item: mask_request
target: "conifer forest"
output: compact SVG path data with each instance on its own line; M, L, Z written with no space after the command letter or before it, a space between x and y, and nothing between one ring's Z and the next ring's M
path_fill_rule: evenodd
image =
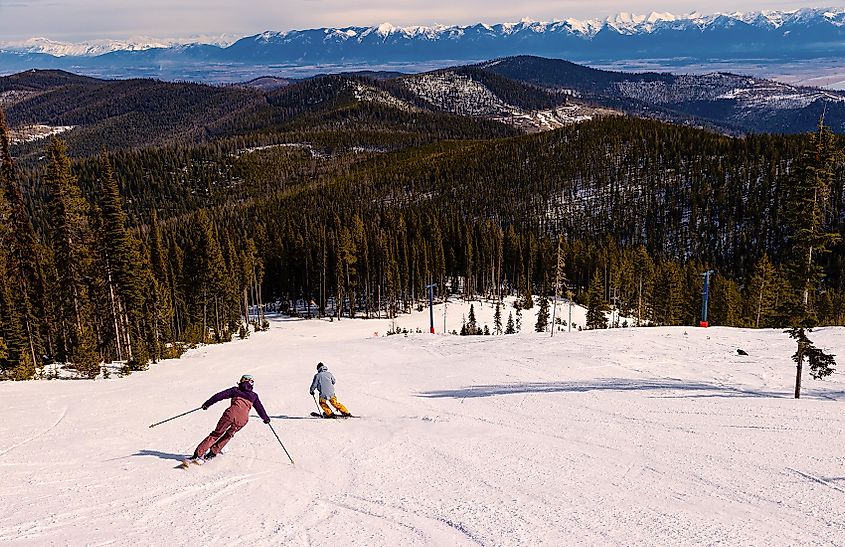
M358 77L310 79L271 92L130 80L76 109L58 106L77 99L71 89L86 82L62 82L62 93L7 107L0 128L0 378L21 380L48 375L51 363L63 363L86 377L99 376L103 363L121 361L127 374L201 343L218 343L267 327L262 311L269 309L313 317L392 317L427 303L426 285L437 283L435 297L497 300L518 294L521 306L548 305L551 298L570 298L591 310L589 328L623 327L605 319L611 306L640 325L697 325L701 318L703 273L710 272L709 322L713 325L782 329L845 324L845 142L819 119L817 130L797 135L759 134L727 135L705 128L624 115L608 115L546 131L528 131L495 119L424 109L395 84ZM46 139L16 142L14 128L38 118L77 128ZM545 107L548 97L515 85L506 89L511 99ZM40 92L71 76L40 74L26 84ZM365 85L394 100L365 100L349 90ZM3 86L23 85L7 78Z

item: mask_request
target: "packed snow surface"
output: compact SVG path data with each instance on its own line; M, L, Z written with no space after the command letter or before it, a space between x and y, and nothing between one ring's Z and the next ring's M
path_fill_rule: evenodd
M690 545L697 544L776 545L845 544L845 456L843 438L845 386L841 373L824 382L805 379L804 399L792 399L794 345L782 331L718 328L637 328L549 333L530 333L535 308L524 315L522 334L464 337L427 334L428 311L399 318L397 326L411 329L410 335L385 336L390 320L310 320L273 318L270 331L224 345L201 348L123 379L0 383L3 408L0 424L0 543L19 545L575 545ZM225 402L151 429L149 424L199 406L209 395L233 385L243 372L255 375L257 390L295 464L290 464L269 428L254 417L215 461L185 470L174 468L216 424ZM331 421L307 417L316 406L307 391L318 360L326 363L337 378L338 398L362 419ZM818 344L845 358L845 329L821 328L811 336ZM451 303L446 327L458 329L469 307ZM492 325L490 304L474 303L480 324ZM438 334L442 326L442 309L434 313ZM583 322L583 312L576 308L573 323Z

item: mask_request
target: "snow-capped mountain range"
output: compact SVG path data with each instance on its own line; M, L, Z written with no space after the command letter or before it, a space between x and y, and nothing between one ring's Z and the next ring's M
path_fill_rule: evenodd
M44 54L59 57L93 57L119 51L143 51L153 49L163 49L177 47L190 44L201 45L215 45L221 47L226 47L237 41L240 37L229 35L211 36L193 37L189 39L161 39L142 37L124 40L110 40L106 39L77 42L65 42L52 40L44 37L34 37L26 40L14 42L0 42L0 51L35 54Z
M702 32L727 29L740 25L767 31L783 30L785 35L797 29L820 25L838 29L845 27L845 8L805 8L788 11L770 11L723 13L704 15L697 12L681 15L656 11L644 16L623 11L605 19L578 19L570 18L545 22L526 18L517 23L462 25L394 26L389 23L368 27L325 28L282 32L269 31L237 40L228 35L187 39L168 39L140 38L129 40L98 40L76 43L55 41L40 37L18 42L0 42L0 49L23 53L37 53L58 56L96 56L117 51L139 51L170 48L182 45L215 45L225 48L238 41L242 46L248 43L267 44L294 43L304 37L312 38L314 34L322 35L321 43L344 42L363 43L367 41L394 39L436 41L466 39L481 35L506 37L530 32L539 35L569 35L591 40L604 30L627 36L647 35L667 31L675 32L688 31Z
M319 65L370 67L398 64L455 63L526 54L588 62L653 59L716 60L732 61L748 59L799 60L840 57L845 54L845 8L806 8L795 10L703 15L698 13L680 15L654 12L648 15L624 13L601 20L564 19L544 22L525 19L517 23L396 27L388 23L369 27L324 28L281 32L269 31L235 40L227 39L98 41L70 44L37 38L17 43L0 43L0 74L31 68L60 68L100 76L150 75L162 78L212 79L209 66L238 68L242 71L249 66L257 76L262 74L261 67L311 67Z

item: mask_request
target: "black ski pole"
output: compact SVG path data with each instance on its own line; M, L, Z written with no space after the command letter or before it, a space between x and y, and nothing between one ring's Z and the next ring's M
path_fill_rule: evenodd
M324 415L322 407L320 407L319 402L318 404L317 399L313 392L312 393L312 397L314 400L316 406L317 406L319 415L322 416Z
M294 462L284 445L270 422L268 425L286 454L290 460L292 465Z
M199 407L192 410L183 413L164 420L150 425L149 428L152 428L175 419L181 417L199 410L203 407Z

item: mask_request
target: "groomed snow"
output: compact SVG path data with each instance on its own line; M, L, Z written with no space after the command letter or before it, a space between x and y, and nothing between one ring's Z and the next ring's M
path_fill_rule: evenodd
M0 543L19 545L564 545L587 544L618 545L781 545L845 543L845 457L843 439L845 384L840 374L825 382L805 379L804 399L792 400L792 342L778 330L650 328L547 334L463 337L422 334L384 336L389 320L303 320L274 318L269 331L224 345L199 348L126 378L92 381L43 381L0 384L3 408L0 426ZM231 441L226 453L203 467L173 468L209 432L226 406L222 403L152 429L147 425L200 405L211 394L232 385L242 373L251 373L276 429L296 462L291 466L268 427L255 418ZM334 421L305 418L315 407L307 391L317 361L324 361L336 376L339 399L363 419ZM812 336L818 344L845 358L845 328L823 328ZM428 311L399 318L399 326L427 329ZM458 328L466 306L449 305L449 329ZM492 308L475 304L480 323L491 324ZM533 313L526 313L524 330L533 325Z

